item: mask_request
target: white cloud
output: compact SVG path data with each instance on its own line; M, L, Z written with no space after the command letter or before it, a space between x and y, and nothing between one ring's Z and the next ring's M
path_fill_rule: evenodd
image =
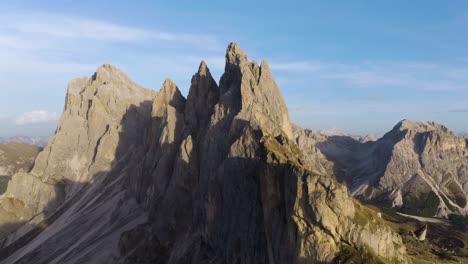
M33 124L48 123L48 122L57 121L59 117L58 117L57 113L51 113L45 110L35 110L35 111L24 113L17 117L15 120L16 125L20 126Z
M42 13L31 13L27 14L16 14L0 16L0 45L7 45L11 47L21 46L22 48L32 42L24 42L24 40L39 39L43 41L70 40L88 40L118 42L132 42L136 43L150 40L155 41L196 45L200 47L216 48L220 48L220 42L217 37L201 33L199 34L194 34L183 32L173 32L142 28L144 27L131 26L100 20L74 16L70 16Z
M370 96L357 96L350 98L353 101L382 101L386 99L382 96L368 95Z
M439 91L460 90L466 90L468 87L468 69L454 66L435 64L431 63L399 62L371 62L343 64L317 61L300 61L275 64L273 63L272 69L279 72L290 73L303 74L304 78L343 81L357 87L388 88L402 88L414 90Z
M152 32L143 29L118 25L96 20L90 20L78 18L77 19L60 17L55 19L50 19L50 17L45 17L43 21L35 22L27 20L16 23L10 24L11 29L17 30L19 32L25 34L38 35L61 38L86 39L116 41L130 41L145 40L153 36Z
M49 80L62 78L68 79L84 75L89 75L100 65L104 63L111 63L123 67L136 61L140 64L146 64L148 68L160 67L166 71L165 75L175 74L168 69L174 68L177 72L186 65L191 65L191 61L195 58L210 57L213 50L224 50L223 44L216 36L200 33L174 32L121 24L108 21L70 15L32 12L26 13L0 13L0 78L0 87L10 87L15 85L15 74L25 74L34 75L36 79L46 79L43 83L36 82L38 87L32 87L27 89L41 89L48 86ZM209 59L214 62L212 67L219 68L219 58ZM135 67L142 67L136 63ZM195 66L190 72L196 70ZM152 59L157 54L158 58Z

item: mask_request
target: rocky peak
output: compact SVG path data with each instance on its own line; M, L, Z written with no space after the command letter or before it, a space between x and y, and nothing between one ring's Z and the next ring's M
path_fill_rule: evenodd
M426 239L428 228L428 227L429 226L425 225L423 226L414 232L414 234L419 241L425 241Z
M267 62L263 61L260 66L255 61L249 62L247 57L240 47L236 43L232 43L227 47L225 72L220 80L221 104L225 110L224 113L239 113L238 117L247 120L254 121L266 132L272 134L278 134L283 133L292 139L293 135L288 112L287 106L271 73Z
M468 154L466 141L456 135L445 126L432 122L420 122L409 120L402 120L392 130L376 141L361 143L355 142L351 145L341 144L337 139L331 138L318 144L319 148L330 160L334 161L338 171L337 176L340 180L347 182L353 194L364 200L373 200L386 201L397 210L409 214L445 217L450 213L463 214L468 213L468 185L464 183L468 180ZM343 175L339 172L343 171Z
M232 42L228 45L226 53L226 70L232 65L234 65L239 66L243 64L248 63L248 58L247 56L237 43Z
M211 75L209 71L209 70L208 66L204 60L203 59L200 63L199 68L197 72L199 75L204 76L209 75L207 74Z
M186 114L188 122L190 122L192 126L199 126L197 125L205 126L209 122L214 110L214 106L219 102L219 89L210 72L208 67L204 61L201 61L197 74L194 74L191 81L191 85L187 99L187 103Z
M65 111L73 115L84 115L89 114L88 109L92 107L94 103L103 104L111 116L121 117L131 105L135 105L151 96L154 92L148 89L142 87L130 80L127 75L113 65L105 64L98 68L94 74L89 78L83 77L70 81L68 86L65 107ZM122 100L126 103L120 104Z
M86 77L80 77L82 78L77 78L70 81L68 85L67 94L68 95L72 96L76 96L80 95L85 87L85 85L88 81L88 78Z
M109 64L103 64L102 66L98 67L96 71L90 80L93 81L97 82L100 84L107 84L111 82L128 82L129 80L128 76L123 72L113 65Z
M186 100L175 83L170 79L166 79L163 84L160 90L155 97L154 104L156 107L153 108L153 111L157 109L163 109L169 105L175 108L179 112L183 112L185 108L185 102Z
M395 126L395 129L397 129L401 131L407 130L418 133L419 132L440 131L445 133L449 132L451 133L448 128L442 125L430 121L422 122L405 119L401 121Z
M60 120L57 131L50 143L38 157L31 173L38 177L58 177L54 180L61 180L67 173L74 181L79 177L81 181L89 179L85 175L94 170L105 170L110 167L118 144L118 140L124 122L130 122L134 124L135 128L142 127L150 115L151 111L151 102L155 92L142 87L132 81L121 71L114 66L106 64L97 69L95 73L89 78L81 78L70 81L68 88L65 105L65 110ZM140 132L136 130L131 134L129 129L125 134L135 139ZM61 149L52 151L52 145L59 145ZM90 144L81 144L88 141Z

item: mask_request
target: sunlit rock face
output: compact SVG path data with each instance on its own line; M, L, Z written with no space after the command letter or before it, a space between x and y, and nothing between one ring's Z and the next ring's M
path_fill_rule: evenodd
M311 141L301 141L299 128L291 126L287 107L266 62L251 62L237 44L232 43L227 47L225 73L217 85L204 61L193 77L188 97L184 98L172 80L166 80L158 93L140 87L113 66L103 65L92 77L74 80L69 85L65 109L56 134L38 158L32 172L15 175L0 205L26 223L2 240L0 254L4 263L204 263L319 263L348 262L352 259L370 263L385 260L403 263L408 262L402 240L371 210L350 197L346 188L330 177L331 165L318 150L310 150L305 154L297 145L312 145Z
M468 210L467 200L468 186L468 154L467 143L465 139L457 136L445 127L433 122L417 122L409 120L403 120L395 126L392 130L376 141L361 143L348 137L328 137L320 140L316 145L334 164L335 173L339 180L347 183L353 194L361 199L373 201L409 214L424 216L434 216L445 217L451 213L460 214L467 214Z

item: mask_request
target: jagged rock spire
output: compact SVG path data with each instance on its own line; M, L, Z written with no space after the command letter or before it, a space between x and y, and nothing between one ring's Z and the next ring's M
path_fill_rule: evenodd
M206 126L209 121L214 110L214 106L219 102L219 88L212 76L208 67L204 61L201 61L197 74L194 74L191 81L191 85L187 99L186 117L187 121L193 127L200 126Z
M268 133L273 134L277 134L284 133L287 137L292 138L292 130L289 118L288 109L279 89L271 74L268 63L263 60L260 67L255 61L249 62L248 58L238 44L234 43L230 43L226 52L226 61L225 72L222 77L220 82L221 102L225 109L225 113L239 113L239 118L256 122L259 125Z
M228 45L226 53L226 68L230 65L240 65L244 63L248 63L248 58L247 56L238 44L234 42L232 42Z

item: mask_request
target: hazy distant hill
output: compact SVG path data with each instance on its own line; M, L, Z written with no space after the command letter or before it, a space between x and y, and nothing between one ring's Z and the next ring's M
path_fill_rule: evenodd
M25 171L29 171L32 167L34 163L36 157L39 152L39 148L36 146L24 144L16 143L8 143L6 144L0 144L0 195L4 192L6 188L6 183L9 179L13 175L21 170Z
M374 141L378 140L381 136L382 135L374 134L368 134L364 136L359 135L352 133L350 133L338 128L332 128L334 129L323 130L319 131L319 134L325 136L331 137L332 136L343 136L352 138L359 141L363 143L370 141Z
M0 137L0 144L3 144L13 142L26 144L33 145L43 148L43 147L47 146L48 141L50 137L35 137L19 136L16 136L12 137Z

